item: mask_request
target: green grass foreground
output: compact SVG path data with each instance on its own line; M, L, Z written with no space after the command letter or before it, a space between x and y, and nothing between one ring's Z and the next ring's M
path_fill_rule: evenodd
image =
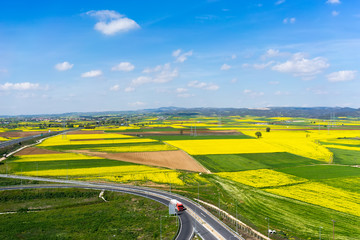
M42 189L34 190L13 190L1 191L0 196L0 212L4 213L9 212L16 212L11 214L0 214L0 239L127 239L159 239L160 235L160 216L168 216L168 210L166 206L151 200L137 196L119 193L105 192L104 196L109 202L105 202L98 197L99 191L86 190L82 189ZM177 230L176 221L175 217L162 217L162 239L172 239Z

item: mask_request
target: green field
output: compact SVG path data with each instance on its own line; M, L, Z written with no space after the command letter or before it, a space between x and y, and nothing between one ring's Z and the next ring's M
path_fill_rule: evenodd
M301 167L289 168L279 169L278 171L304 178L316 180L317 179L328 179L332 178L351 177L360 176L360 168L350 167L350 166L328 165L317 165L315 166L305 166Z
M119 239L159 239L160 235L160 216L168 216L168 207L155 201L132 195L117 193L105 192L104 196L109 202L105 202L98 197L99 191L76 189L40 189L38 190L15 190L1 191L0 198L0 212L17 212L13 214L0 214L0 239ZM177 230L175 218L162 217L162 239L172 239Z
M360 165L360 151L350 150L341 149L335 148L329 148L330 151L334 153L334 163L340 164L351 165Z
M242 154L225 154L203 155L195 155L194 157L202 164L212 172L235 171L249 170L265 168L280 168L296 166L316 164L321 163L315 160L296 155L290 153L282 152L277 153L264 153Z

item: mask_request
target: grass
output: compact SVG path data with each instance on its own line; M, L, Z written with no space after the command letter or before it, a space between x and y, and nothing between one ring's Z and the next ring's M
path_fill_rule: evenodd
M334 153L334 162L338 164L353 165L360 165L360 151L350 150L341 149L337 148L329 148L330 151Z
M197 160L212 172L235 171L249 170L267 168L280 168L313 164L321 163L321 162L311 159L289 153L285 152L278 152L274 153L264 153L242 154L224 154L202 155L193 155Z
M98 198L99 191L76 189L41 189L37 190L21 190L1 191L1 212L14 211L18 213L0 215L0 239L159 239L160 231L160 216L164 216L168 215L168 211L167 207L155 201L132 195L117 193L105 192L105 198L110 202L105 202ZM175 218L162 218L162 235L163 239L172 239L176 232L176 227Z
M314 166L305 166L290 168L278 169L278 171L304 178L309 179L317 180L318 179L329 179L334 178L358 176L360 177L360 168L356 168L348 166L330 165L316 165Z

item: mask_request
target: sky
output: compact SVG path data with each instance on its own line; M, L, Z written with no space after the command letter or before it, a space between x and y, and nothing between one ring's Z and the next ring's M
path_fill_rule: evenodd
M2 1L0 9L0 115L43 114L74 112L134 110L172 106L181 107L207 107L262 108L278 106L285 107L360 107L360 0L203 0L103 1L27 1Z

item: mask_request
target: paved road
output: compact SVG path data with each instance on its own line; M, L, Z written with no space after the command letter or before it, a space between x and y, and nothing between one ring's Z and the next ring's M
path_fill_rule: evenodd
M41 137L45 137L43 138L53 135L60 134L64 132L76 130L78 129L68 129L68 130L52 132L49 132L26 137L16 139L3 142L0 143L0 148L2 148L13 145L17 144L21 142L22 144L22 142L37 138Z
M72 186L65 186L68 187L78 187L101 190L116 191L139 195L145 197L155 200L167 205L171 199L176 199L182 202L188 210L182 213L180 217L182 224L180 234L176 239L180 240L187 239L191 239L192 231L196 231L203 239L207 240L224 239L228 240L233 239L243 239L237 234L220 221L205 209L193 201L177 194L167 192L155 189L139 187L127 185L102 183L103 184L76 181L53 179L12 175L0 174L0 177L14 178L50 182L72 184Z

